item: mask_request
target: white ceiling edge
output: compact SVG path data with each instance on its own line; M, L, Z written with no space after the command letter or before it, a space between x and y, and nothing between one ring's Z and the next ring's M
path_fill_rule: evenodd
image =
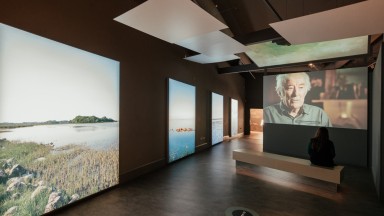
M194 37L186 39L176 43L177 45L182 46L186 48L203 54L207 56L213 57L222 56L227 56L231 54L241 53L247 51L247 48L242 44L220 31L216 31Z
M341 39L374 34L380 34L384 32L384 0L369 0L342 7L314 14L274 23L269 24L275 30L291 44L300 44L317 42Z
M165 41L173 43L192 37L210 32L228 28L228 27L205 11L190 0L149 0L115 18L114 20Z
M239 59L239 57L235 55L220 56L210 57L212 56L207 56L203 54L200 54L196 55L184 58L186 60L192 61L198 63L205 64L222 62L227 61L238 59Z

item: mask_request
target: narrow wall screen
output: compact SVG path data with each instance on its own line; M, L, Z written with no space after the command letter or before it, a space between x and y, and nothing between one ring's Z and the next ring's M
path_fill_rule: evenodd
M238 133L238 101L235 99L231 99L231 136L236 136Z
M211 109L212 130L211 135L212 133L212 145L217 144L223 141L223 128L224 126L223 121L224 113L223 100L223 96L215 93L212 93L212 111Z
M195 152L195 122L196 98L195 87L191 85L187 84L172 79L168 79L168 114L169 118L168 125L168 163L179 159L191 154Z

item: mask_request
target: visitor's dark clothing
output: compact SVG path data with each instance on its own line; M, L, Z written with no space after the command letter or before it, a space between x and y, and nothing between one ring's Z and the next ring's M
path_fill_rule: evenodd
M332 167L335 165L333 160L335 156L335 150L333 142L329 140L321 145L320 144L321 147L317 150L313 148L313 143L317 142L317 138L312 138L308 146L308 152L310 156L310 160L312 164L321 166Z

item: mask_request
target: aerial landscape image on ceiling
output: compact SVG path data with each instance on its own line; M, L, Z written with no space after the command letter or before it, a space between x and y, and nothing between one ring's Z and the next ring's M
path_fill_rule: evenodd
M368 36L362 36L360 37L350 38L338 40L321 42L295 45L281 45L271 42L267 42L249 45L247 46L248 50L246 53L257 66L264 67L297 63L328 59L331 59L349 56L363 55L368 53Z

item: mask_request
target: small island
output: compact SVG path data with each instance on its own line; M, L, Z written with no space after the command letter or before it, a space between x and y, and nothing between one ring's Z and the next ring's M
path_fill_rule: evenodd
M116 121L110 118L105 117L99 118L95 116L76 116L75 118L69 121L69 123L97 123L112 122L116 122Z

